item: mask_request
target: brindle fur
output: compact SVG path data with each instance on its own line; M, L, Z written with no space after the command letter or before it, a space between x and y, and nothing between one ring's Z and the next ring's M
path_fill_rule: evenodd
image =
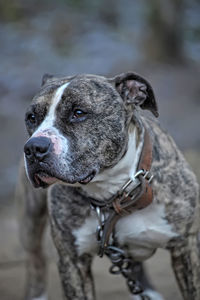
M193 173L171 137L164 131L160 127L156 119L144 117L139 110L134 109L134 113L121 101L118 92L113 85L113 80L108 80L103 77L90 75L83 75L74 77L58 79L50 78L35 97L31 106L31 110L37 110L38 122L41 122L48 110L51 103L52 96L57 88L67 81L72 80L70 90L66 89L56 111L57 116L55 125L73 142L73 153L79 153L71 159L71 174L67 174L69 181L77 177L80 172L84 173L87 166L91 161L98 171L115 165L125 153L127 148L127 129L131 119L136 124L145 124L151 135L153 146L153 155L152 172L154 176L153 184L154 198L154 203L164 203L166 219L176 233L176 237L167 242L166 249L171 251L172 264L180 289L185 300L200 300L200 273L199 186ZM83 225L87 217L91 214L90 205L80 187L75 187L57 184L47 190L35 189L31 186L26 177L24 168L22 165L17 193L22 208L21 223L21 236L22 242L28 254L27 275L27 288L26 299L31 300L44 294L46 282L45 276L46 270L45 260L42 250L41 242L46 222L46 216L48 211L53 239L59 255L59 268L65 299L90 300L95 299L94 286L91 271L91 264L94 253L87 253L79 255L75 242L73 231ZM83 100L90 113L86 127L76 129L69 122L69 114L74 103L82 105ZM58 168L62 167L57 162L49 164L48 168ZM37 129L28 127L30 135ZM80 144L85 149L81 152L77 150ZM91 148L87 151L88 141ZM91 114L95 114L95 124L93 118ZM147 103L144 108L149 108ZM53 175L57 172L53 170Z

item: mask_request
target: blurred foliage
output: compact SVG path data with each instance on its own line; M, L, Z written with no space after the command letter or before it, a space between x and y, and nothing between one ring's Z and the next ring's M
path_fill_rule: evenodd
M94 25L99 21L123 36L126 30L134 32L135 20L133 19L128 28L121 29L123 26L121 16L125 10L134 10L138 4L137 0L56 0L33 0L29 1L25 0L0 0L0 21L6 23L19 23L26 26L28 20L34 16L42 12L55 11L55 16L59 15L58 11L66 11L66 18L56 18L58 20L54 26L56 28L51 28L52 41L62 54L67 55L70 48L69 42L73 36L81 35L84 30L84 24L85 20L93 19ZM185 41L200 43L200 18L197 16L192 20L195 13L194 7L197 7L196 16L200 10L200 0L144 0L139 3L143 10L139 12L143 27L141 30L140 41L142 45L145 57L156 60L162 61L181 62L184 58L184 45ZM191 10L192 8L192 13L185 13ZM74 14L78 15L73 19Z
M23 7L22 7L20 2L16 0L1 0L0 3L0 17L1 21L5 21L9 22L16 21L20 20L23 16L24 14Z
M117 3L120 1L112 0L59 0L59 2L64 4L78 11L81 10L82 12L86 12L88 14L94 14L98 16L102 21L111 26L117 26L118 22Z
M146 1L147 11L147 23L149 29L147 39L148 47L148 51L147 55L149 55L153 58L160 60L167 61L174 61L181 60L183 55L182 50L183 44L183 40L184 4L184 0L170 0L166 1L162 0L153 0L149 1Z
M31 16L35 15L41 9L51 2L51 0L45 0L41 1L37 0L28 1L24 0L0 0L0 20L3 22L23 22L23 21Z

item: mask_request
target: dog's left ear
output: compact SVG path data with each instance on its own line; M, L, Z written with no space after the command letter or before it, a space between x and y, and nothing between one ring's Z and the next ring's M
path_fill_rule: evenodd
M41 86L43 86L47 83L51 81L54 77L55 79L55 76L51 74L45 73L42 78L42 81Z
M145 79L139 75L131 72L121 74L109 80L115 87L118 92L126 104L132 104L136 106L140 106L142 109L146 109L149 110L157 117L159 116L158 109L153 90L151 86L146 79Z

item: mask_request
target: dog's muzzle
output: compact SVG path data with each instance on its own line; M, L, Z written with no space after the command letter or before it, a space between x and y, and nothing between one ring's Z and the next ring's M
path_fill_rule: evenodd
M79 174L75 177L68 174L63 174L56 168L59 157L55 154L54 145L51 139L47 137L41 136L37 136L39 137L34 137L29 139L25 145L24 150L26 162L26 168L27 174L34 187L41 187L45 188L59 181L62 182L71 184L78 183L83 184L87 184L93 179L96 174L96 170L87 171Z
M44 165L46 166L46 162L50 157L52 152L53 146L53 145L50 139L46 137L33 137L28 140L24 147L24 151L27 164L27 170L29 178L34 186L37 187L46 187L56 182L57 180L58 179L53 176L52 176Z

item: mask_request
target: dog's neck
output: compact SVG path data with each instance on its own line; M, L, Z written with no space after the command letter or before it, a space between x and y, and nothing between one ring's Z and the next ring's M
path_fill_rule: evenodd
M133 179L134 177L142 149L143 143L143 133L139 133L138 127L131 123L129 130L129 137L127 150L125 154L121 160L113 167L105 170L101 172L97 175L95 177L88 185L82 186L83 191L90 197L96 199L101 200L105 200L110 198L117 193L120 188L131 178Z

